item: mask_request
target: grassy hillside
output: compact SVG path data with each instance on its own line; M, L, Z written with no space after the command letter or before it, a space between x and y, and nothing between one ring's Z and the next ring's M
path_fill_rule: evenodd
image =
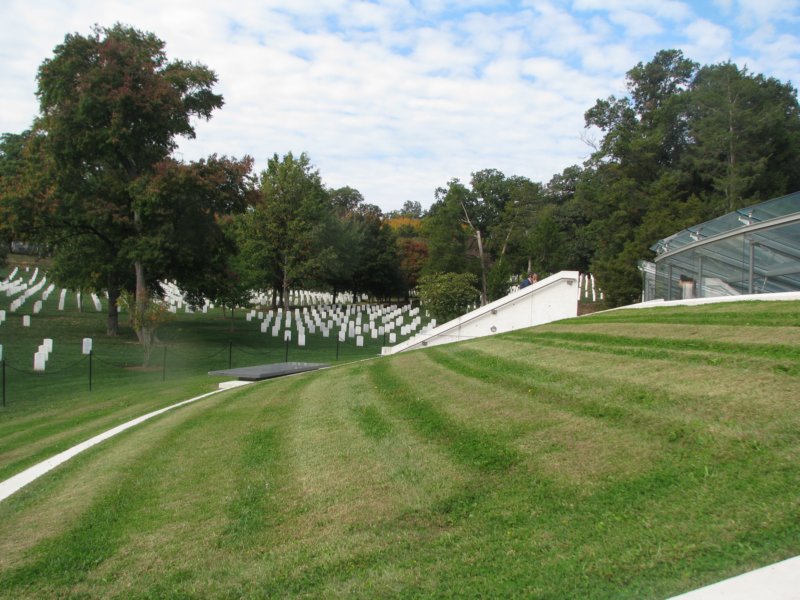
M753 302L689 308L667 308L604 313L510 334L359 363L263 383L225 393L169 413L93 449L0 504L0 597L404 597L663 598L800 553L800 303Z

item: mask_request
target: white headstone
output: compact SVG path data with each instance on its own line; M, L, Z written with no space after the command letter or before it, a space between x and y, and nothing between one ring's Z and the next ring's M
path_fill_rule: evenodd
M338 338L339 342L344 342L346 338L346 334L344 330L340 330L338 334Z
M45 338L43 341L43 345L44 345L48 353L52 352L53 350L53 340L50 338Z
M291 341L292 337L292 331L289 329L288 329L284 331L284 341Z
M33 367L34 371L44 371L46 363L46 357L43 352L39 351L34 354L34 360Z
M395 344L397 338L396 333L393 332L389 334L389 341L391 344Z
M364 343L364 338L362 335L358 335L356 338L356 346L361 347L363 347Z
M82 343L82 354L87 355L91 353L93 343L92 338L83 338Z
M24 315L23 317L23 321L22 326L25 327L30 327L31 323L31 319L30 315Z

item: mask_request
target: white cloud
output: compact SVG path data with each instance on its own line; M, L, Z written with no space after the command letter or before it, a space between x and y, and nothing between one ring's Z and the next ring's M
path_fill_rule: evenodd
M683 46L684 54L691 59L701 63L708 64L720 62L731 59L733 34L729 29L704 19L699 19L688 24L684 32L687 41Z
M764 27L731 32L739 17L754 14L758 7L739 2L717 18L698 19L686 2L639 0L532 0L522 8L510 3L396 0L241 0L234 6L210 0L76 0L67 6L56 0L7 0L0 28L0 131L19 131L28 126L37 109L34 93L36 69L68 32L88 33L93 22L108 25L120 21L154 33L167 42L168 57L202 62L216 71L226 104L210 121L197 123L197 139L181 142L180 150L187 161L210 154L253 155L260 170L273 153L307 151L329 187L349 185L360 189L368 201L392 210L410 198L428 206L436 188L455 176L467 181L472 171L490 167L542 181L585 158L590 150L581 140L584 113L599 98L624 93L624 73L639 61L648 61L659 48L683 45L688 57L708 63L727 58L733 50L753 68L783 77L798 72L797 35Z
M750 23L754 20L758 26L766 23L783 21L788 20L796 23L798 20L798 11L800 8L800 0L736 0L737 7L739 10L741 23Z
M751 51L749 55L736 57L736 62L741 66L747 66L751 72L762 73L769 73L783 81L792 81L796 88L800 78L800 36L777 33L771 25L763 25L749 36L746 42Z
M610 20L624 27L627 34L633 38L644 37L660 34L664 29L657 19L641 12L629 10L622 10L611 13Z

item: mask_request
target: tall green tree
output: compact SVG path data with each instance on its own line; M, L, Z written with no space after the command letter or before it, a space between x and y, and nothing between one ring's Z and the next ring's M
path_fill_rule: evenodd
M154 215L169 212L172 195L153 193L154 181L164 181L159 172L177 145L178 137L195 137L192 118L210 118L212 112L223 105L222 97L212 91L217 77L207 66L177 60L168 62L162 41L152 34L118 24L110 28L95 27L90 35L69 34L54 50L54 56L42 63L37 76L40 113L34 127L42 133L42 152L47 157L41 174L51 182L45 222L56 262L73 259L76 249L85 248L84 261L97 266L96 272L104 273L110 297L116 297L131 268L135 281L135 314L144 314L152 298L151 282L165 274L158 271L162 253L147 242L153 238ZM135 329L141 341L148 334L141 325ZM109 314L109 333L116 329ZM207 213L206 218L213 221L214 215Z
M252 246L258 249L254 254L259 263L251 263L250 268L264 275L264 280L272 278L273 288L281 291L283 306L289 307L289 290L311 279L319 279L320 275L336 257L334 248L324 243L326 238L324 233L329 226L333 213L329 195L323 185L318 171L311 165L309 157L304 153L297 158L290 152L282 158L275 154L268 162L267 169L262 172L260 181L261 199L247 216L248 232Z
M436 199L423 222L422 230L428 241L429 251L429 259L423 270L423 274L477 272L476 260L467 254L470 240L470 234L463 224L462 200L469 194L469 190L456 179L452 179L446 188L439 188L436 192Z
M759 75L752 75L730 63L701 67L675 50L661 50L649 63L636 65L627 74L629 97L600 100L585 114L587 126L598 128L604 136L583 172L569 209L582 208L583 239L591 239L594 247L591 268L612 304L630 303L639 297L642 281L635 262L651 256L649 248L657 240L694 223L713 218L738 207L796 190L800 185L798 162L800 158L800 116L794 87Z
M695 191L709 203L709 215L721 214L760 200L765 200L800 188L800 117L795 90L790 84L760 75L754 75L730 62L704 67L698 71L688 95L688 128L692 143L686 164L703 187Z

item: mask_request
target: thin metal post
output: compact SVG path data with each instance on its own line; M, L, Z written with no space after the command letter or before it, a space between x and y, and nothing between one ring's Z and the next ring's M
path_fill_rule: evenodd
M289 345L289 341L288 337L286 337L285 342L285 362L288 362Z
M93 351L90 350L89 355L89 390L91 393L92 389L92 379L93 374L92 363Z
M703 257L701 254L698 258L698 279L697 284L698 288L697 293L697 297L704 297L703 282Z
M672 300L672 286L673 268L671 264L668 267L668 271L667 276L668 280L667 293L667 300Z
M752 238L749 241L749 262L748 285L748 293L753 295L754 291L754 274L755 252L755 243Z
M1 359L0 362L2 365L2 397L3 407L7 406L6 405L6 370L5 359Z
M340 339L337 333L336 348L336 359L337 363L339 359L339 349Z
M229 341L229 363L228 367L229 369L232 368L232 341Z

